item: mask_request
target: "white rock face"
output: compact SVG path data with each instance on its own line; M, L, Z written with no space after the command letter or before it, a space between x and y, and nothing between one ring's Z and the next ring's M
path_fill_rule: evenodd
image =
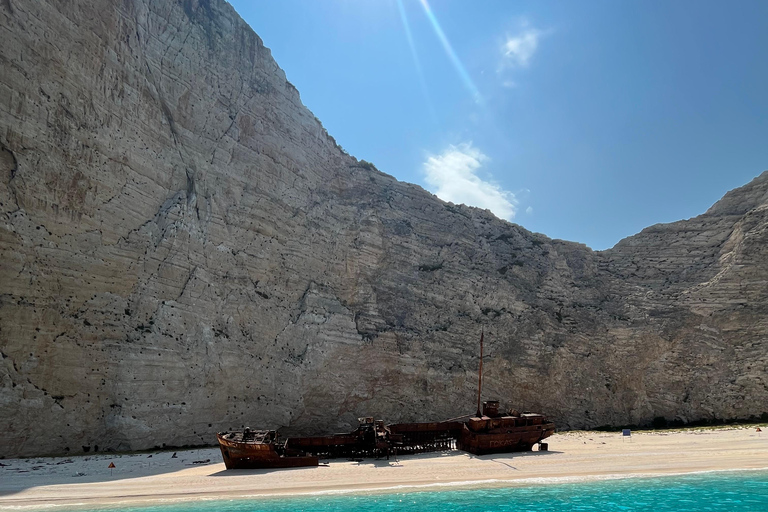
M534 234L476 209L444 203L417 186L401 183L345 154L306 108L265 46L229 5L219 0L75 0L5 0L0 3L0 393L0 455L7 456L212 444L215 431L244 426L278 428L289 434L350 429L358 416L373 415L392 421L443 419L473 411L479 333L486 330L485 393L517 408L545 412L565 428L647 423L658 417L681 420L744 418L768 412L768 174L731 193L700 218L650 228L604 252Z

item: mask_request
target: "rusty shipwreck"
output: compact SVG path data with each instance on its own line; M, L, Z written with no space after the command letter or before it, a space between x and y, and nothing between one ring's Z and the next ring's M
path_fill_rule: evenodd
M320 458L365 458L401 455L457 449L478 455L532 450L534 445L539 444L539 450L548 450L548 445L542 441L554 433L556 425L543 415L534 413L500 412L498 400L481 401L482 389L483 333L480 340L480 355L477 412L473 415L468 415L441 422L426 422L389 424L371 417L360 418L358 428L350 433L305 437L291 437L281 441L275 430L220 432L217 437L227 469L274 468L317 466Z
M218 433L217 437L224 461L227 469L245 469L278 468L313 466L318 466L318 457L286 449L285 442L280 442L277 432L273 430L251 430L247 428L243 431Z

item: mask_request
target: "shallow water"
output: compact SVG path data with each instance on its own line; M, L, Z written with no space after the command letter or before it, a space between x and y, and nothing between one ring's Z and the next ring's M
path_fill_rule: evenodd
M381 512L418 511L423 512L554 511L717 511L768 512L768 471L739 471L653 478L633 478L562 484L544 484L535 486L405 493L327 495L296 498L273 498L252 500L208 501L162 506L122 509L133 512L278 512L298 511Z

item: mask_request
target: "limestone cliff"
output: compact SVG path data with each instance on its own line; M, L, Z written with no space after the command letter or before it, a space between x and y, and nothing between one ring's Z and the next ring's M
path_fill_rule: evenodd
M647 422L658 416L684 420L747 417L768 411L768 256L768 173L732 193L699 218L647 229L603 253L529 232L481 210L444 203L417 186L399 182L344 153L309 111L257 35L222 0L5 0L0 3L0 427L0 456L212 444L214 431L246 425L309 433L348 429L359 415L374 415L391 421L441 419L473 411L479 330L487 332L486 393L520 409L547 412L564 428Z

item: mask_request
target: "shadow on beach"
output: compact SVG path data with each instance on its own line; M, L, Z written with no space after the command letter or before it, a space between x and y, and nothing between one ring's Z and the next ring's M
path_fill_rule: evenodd
M330 459L321 459L320 463L317 467L322 468L344 463L353 463L359 466L388 467L401 467L403 461L430 458L442 457L462 454L465 453L457 450L450 451L425 453L420 454L399 456L391 455L389 459L384 457L380 458L351 458L347 457ZM281 472L313 468L316 466L307 466L309 467L286 468L239 469L223 470L209 475L218 477L251 475L262 475L277 471Z
M218 446L206 448L166 451L131 453L100 453L96 454L60 457L40 457L17 459L0 459L0 497L14 494L29 488L56 485L90 483L105 483L168 474L196 467L204 467L211 466L211 470L223 464ZM114 464L115 468L110 468L109 464Z
M475 455L458 450L402 455L392 455L388 458L354 458L322 459L318 467L248 469L225 470L218 447L196 449L134 453L104 453L67 457L12 459L0 459L0 497L7 497L30 488L48 486L90 483L112 483L173 473L197 467L201 469L200 477L234 477L266 475L277 472L292 472L306 470L321 470L332 465L355 463L360 466L380 468L394 468L401 467L411 461L435 460L450 457L468 457L472 459L488 460L516 470L514 460L523 457L539 457L563 452L553 451L513 452L501 454Z
M360 466L372 466L377 468L392 467L401 467L410 460L424 460L465 456L471 459L487 460L502 464L516 470L510 462L519 457L535 457L563 453L558 451L515 452L477 456L460 450L455 449L439 452L431 452L418 454L400 455L391 455L389 459L383 458L348 458L322 459L319 467L328 467L332 465L344 463L355 463ZM263 475L277 471L283 472L306 469L307 468L277 468L224 470L213 473L209 476L221 477L251 475Z

